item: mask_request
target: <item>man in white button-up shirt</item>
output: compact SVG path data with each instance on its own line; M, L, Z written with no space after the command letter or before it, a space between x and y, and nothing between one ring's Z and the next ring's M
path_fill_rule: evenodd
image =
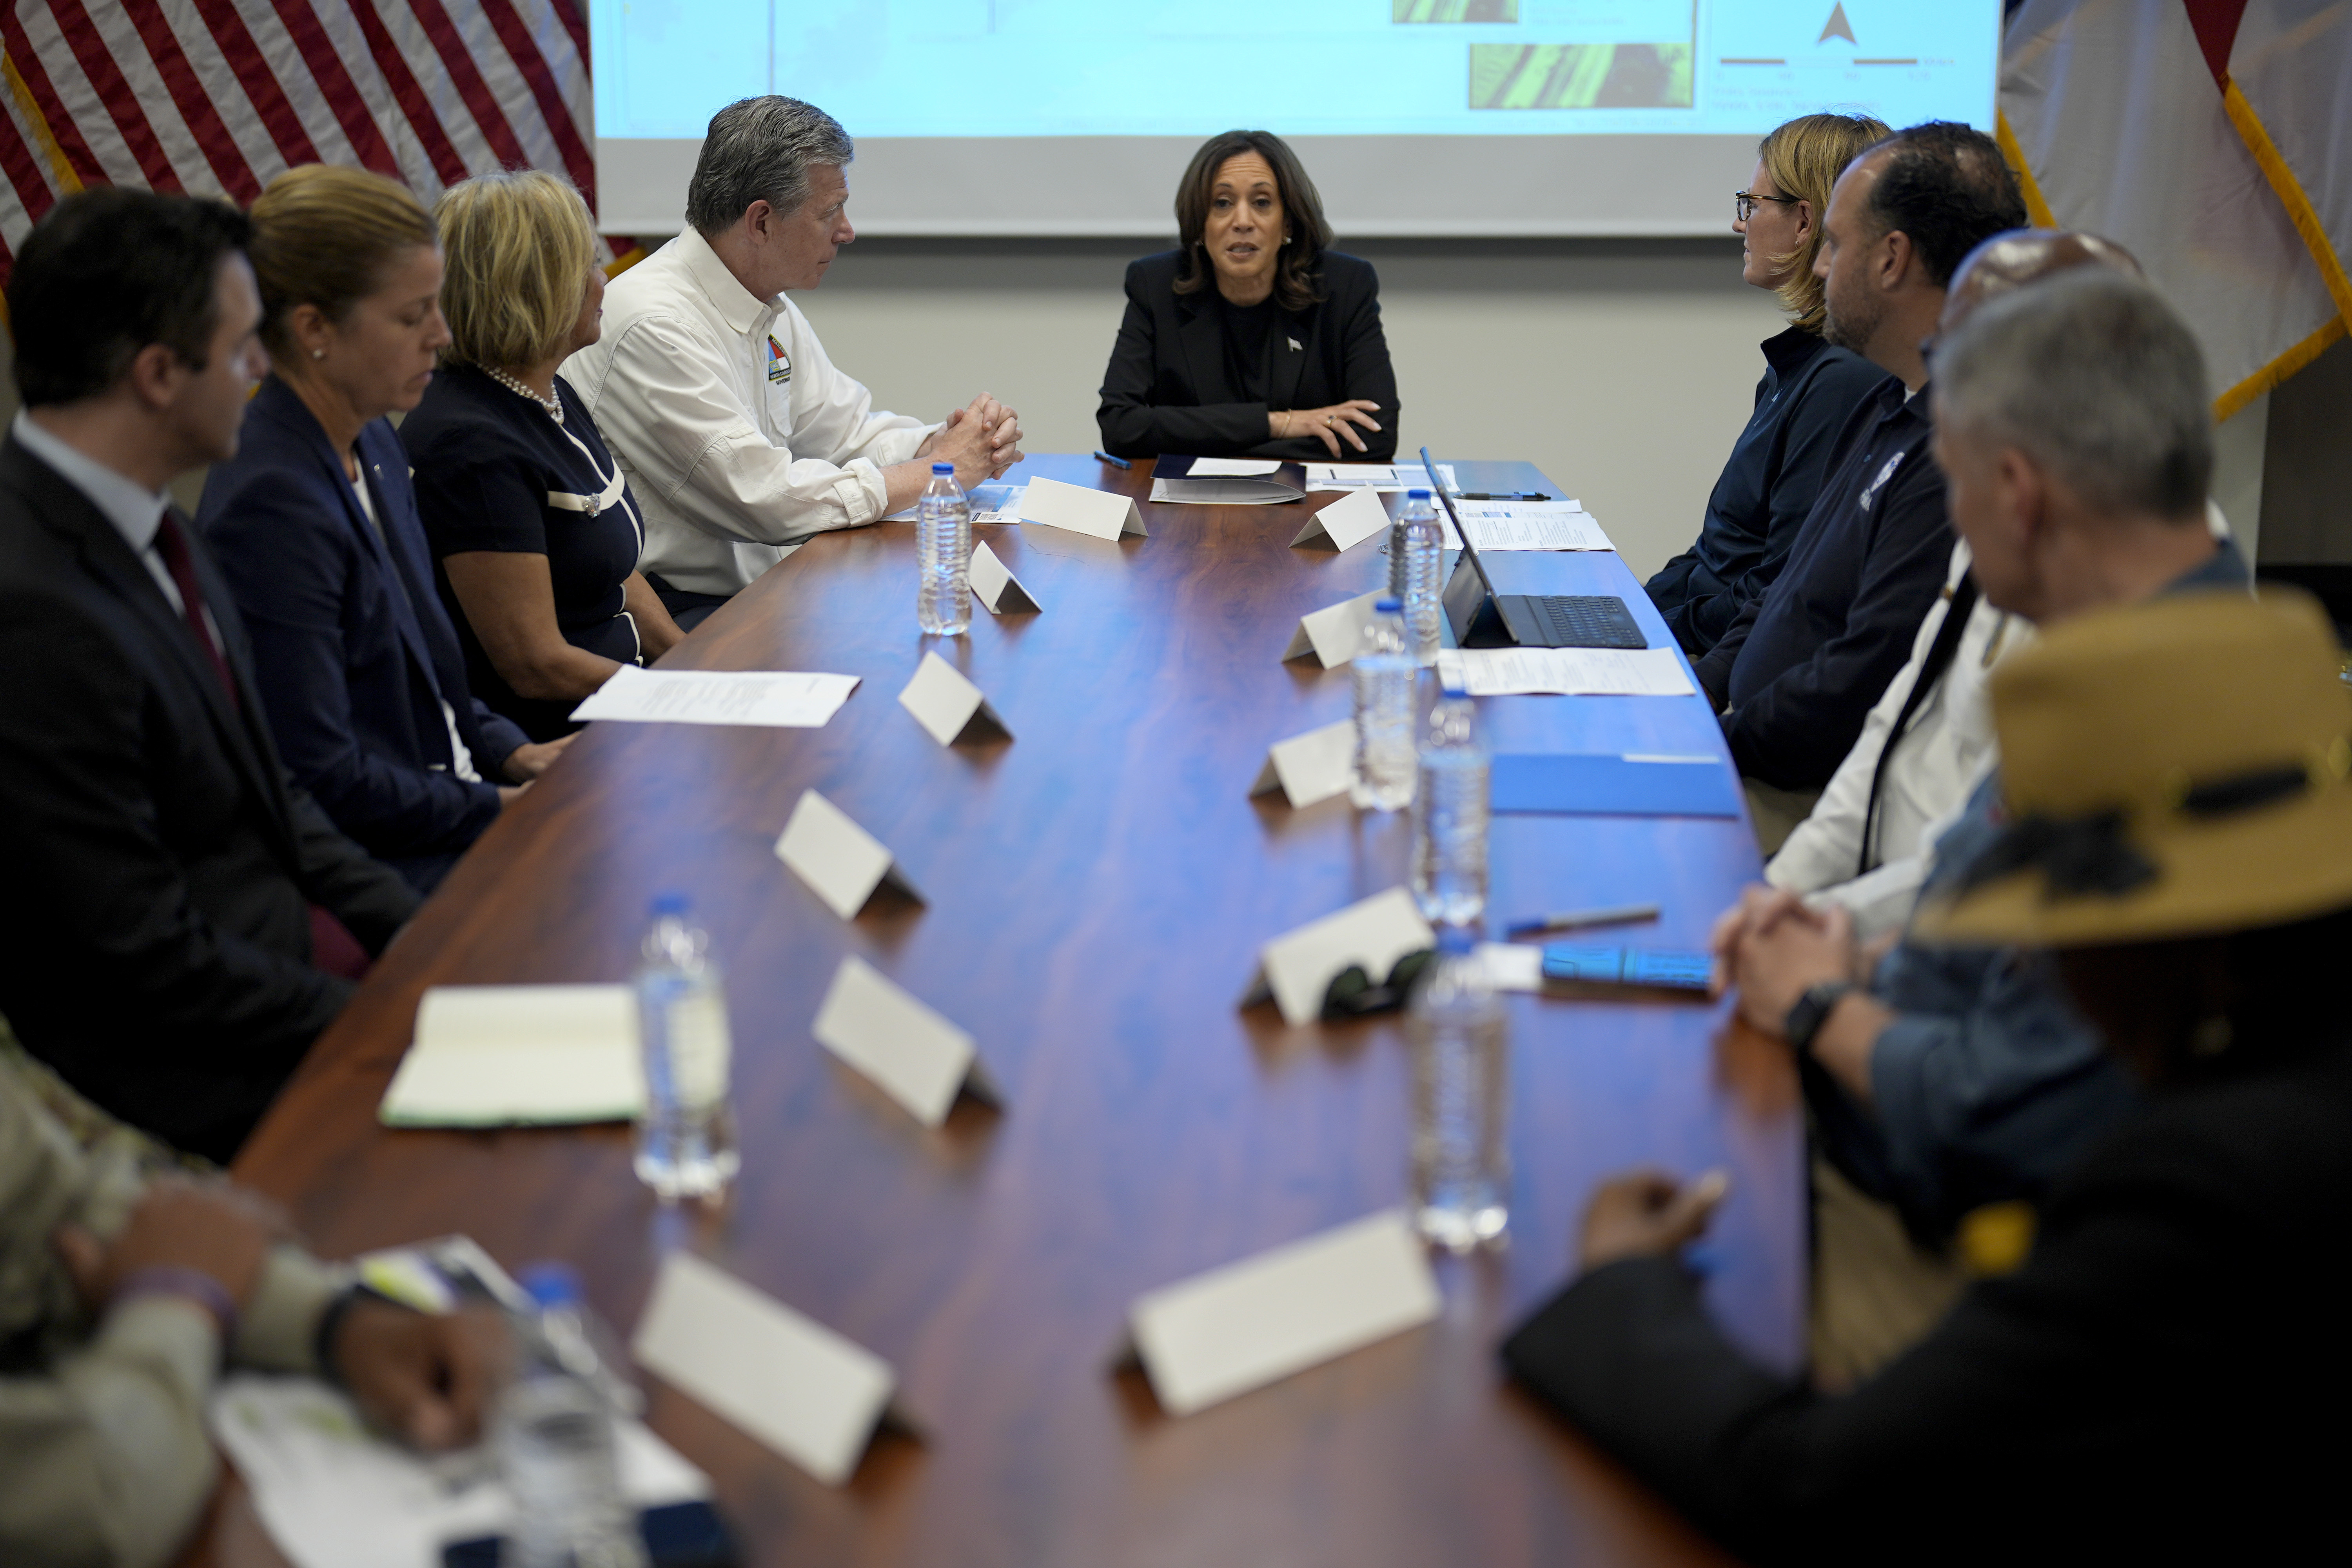
M966 489L999 475L1021 458L1017 416L984 394L938 426L874 409L868 389L835 367L786 290L816 287L840 247L856 238L845 212L852 141L828 115L792 99L773 96L739 100L712 118L688 193L686 231L610 285L601 340L562 367L625 468L646 518L642 569L683 626L690 626L817 531L864 525L914 503L935 460L951 462Z

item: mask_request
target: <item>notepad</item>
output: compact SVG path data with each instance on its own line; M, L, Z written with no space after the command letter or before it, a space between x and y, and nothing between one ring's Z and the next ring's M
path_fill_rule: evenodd
M413 1041L379 1107L379 1120L396 1127L467 1127L571 1124L633 1119L645 1100L635 996L625 984L439 986L426 991L418 1006Z
M840 674L771 671L650 670L625 664L599 689L577 706L571 716L575 721L620 721L778 727L817 728L826 724L857 685L860 678Z
M1702 754L1640 753L1633 754L1496 754L1491 762L1489 809L1499 814L1639 816L1739 818L1743 805L1734 773L1716 757Z
M1485 649L1442 650L1437 657L1440 679L1448 687L1475 697L1523 694L1603 695L1677 697L1696 694L1674 647L1642 650L1510 647Z

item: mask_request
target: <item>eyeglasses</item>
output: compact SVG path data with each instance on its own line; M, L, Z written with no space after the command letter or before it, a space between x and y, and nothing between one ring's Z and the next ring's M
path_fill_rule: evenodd
M1321 1018L1328 1023L1402 1009L1420 976L1437 957L1433 950L1423 949L1402 954L1396 960L1385 983L1374 983L1361 965L1349 965L1334 977L1328 987L1321 1011Z
M1736 216L1738 220L1744 222L1749 219L1758 202L1767 201L1786 205L1795 205L1801 198L1765 195L1748 191L1735 192Z

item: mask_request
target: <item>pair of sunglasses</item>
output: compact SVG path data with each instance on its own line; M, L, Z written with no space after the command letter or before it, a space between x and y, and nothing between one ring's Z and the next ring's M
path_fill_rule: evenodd
M1417 981L1437 956L1433 949L1423 949L1402 954L1392 966L1386 980L1376 984L1361 965L1350 965L1335 976L1328 986L1320 1015L1322 1021L1339 1021L1402 1009Z

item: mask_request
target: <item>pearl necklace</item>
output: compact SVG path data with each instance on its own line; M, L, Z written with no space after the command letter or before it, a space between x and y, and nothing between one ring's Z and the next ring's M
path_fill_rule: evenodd
M485 365L478 367L489 377L500 385L541 407L559 426L564 423L564 417L560 399L552 395L543 397L513 377L496 368Z

